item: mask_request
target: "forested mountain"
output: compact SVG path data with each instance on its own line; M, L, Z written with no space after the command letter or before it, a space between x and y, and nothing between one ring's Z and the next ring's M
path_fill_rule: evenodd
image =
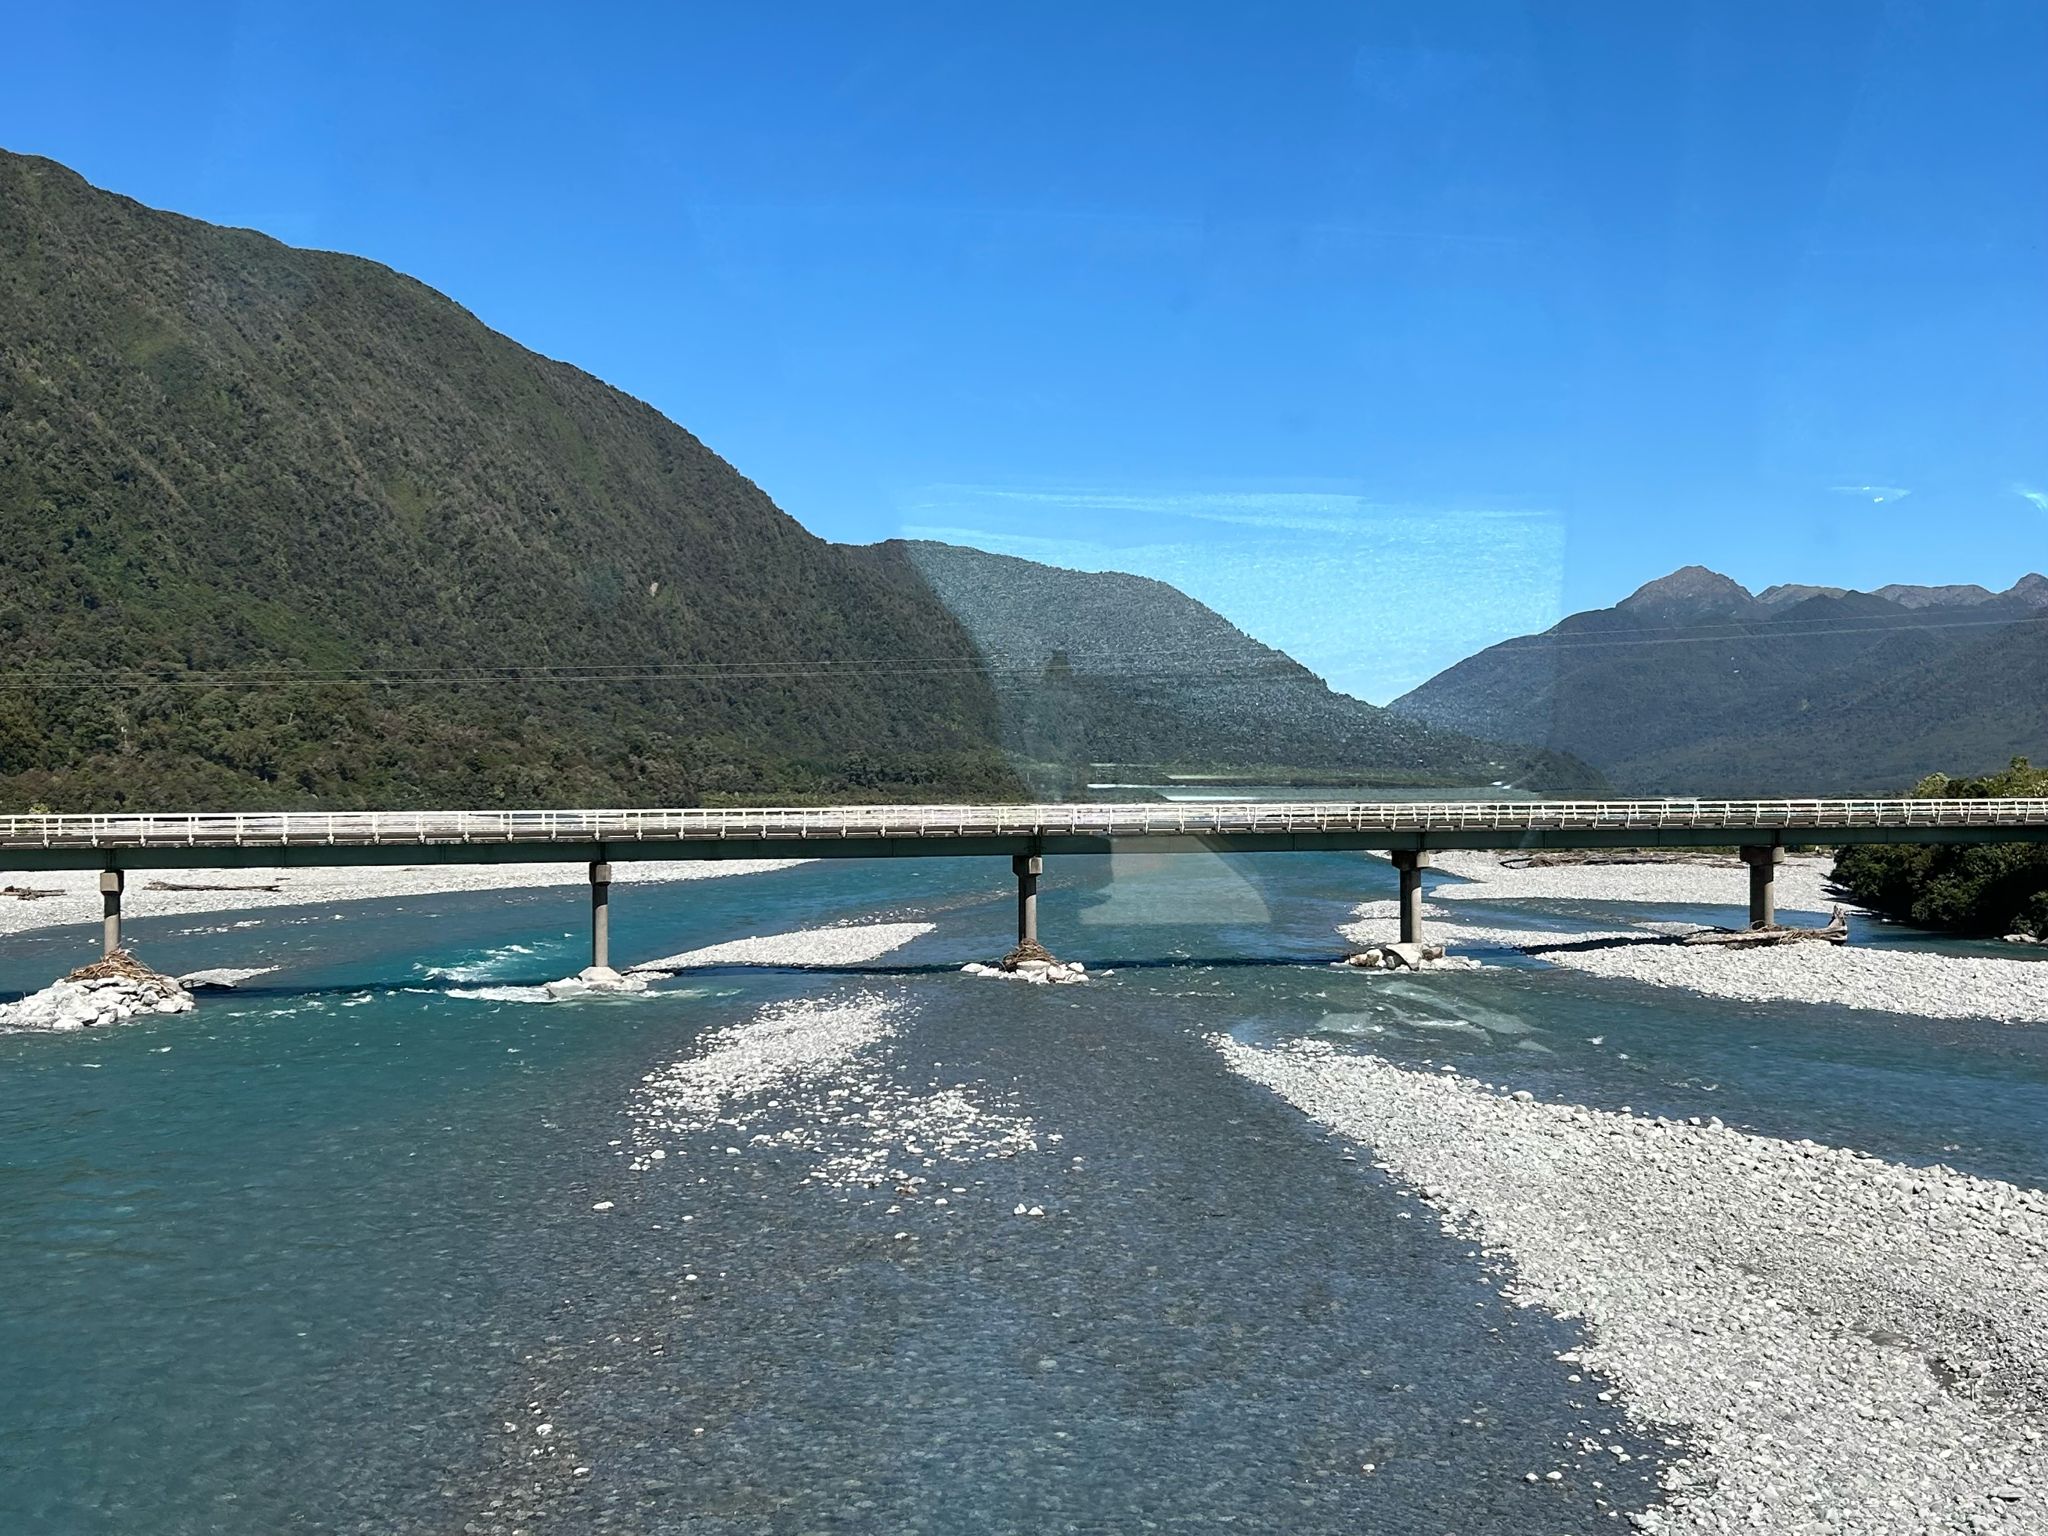
M422 284L374 264L148 210L43 159L0 158L0 806L693 802L731 797L1008 795L1021 790L996 747L998 700L974 667L905 668L903 658L961 656L967 637L902 559L819 541L685 430L585 373L526 351Z
M1090 756L1133 755L1190 765L1319 764L1429 781L1538 775L1572 788L1586 771L1543 754L1501 753L1331 695L1307 673L1171 590L1131 578L1074 578L1017 562L972 573L892 545L853 549L816 539L698 440L645 404L491 331L452 301L385 267L147 209L48 161L0 153L0 809L688 803L744 800L1014 798L1026 792L1013 752L1041 790L1072 784ZM1165 654L1224 642L1259 676L1162 681L1098 667L1090 652ZM1036 582L1077 606L1037 610L1031 646L998 645L999 675L981 661L993 617ZM961 625L919 567L943 579Z
M1211 609L1165 583L1122 573L1084 573L943 543L913 542L881 546L920 570L967 631L1004 700L1005 742L1031 765L1106 763L1315 769L1357 775L1358 783L1483 785L1499 781L1563 792L1598 789L1598 775L1561 754L1498 745L1402 717L1333 690L1295 660L1252 639Z
M1897 791L1943 763L1985 769L2048 747L2048 580L2031 574L2001 594L1974 587L1888 587L1874 593L1783 585L1756 596L1717 572L1692 566L1647 585L1615 607L1572 615L1544 633L1498 644L1444 671L1390 706L1410 719L1576 753L1631 793L1796 794Z

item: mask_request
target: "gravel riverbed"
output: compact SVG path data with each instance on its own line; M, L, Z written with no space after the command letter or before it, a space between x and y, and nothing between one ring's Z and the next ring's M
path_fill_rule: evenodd
M966 1083L909 1085L891 1077L871 1052L893 1034L908 1005L878 993L776 1004L704 1042L706 1049L647 1076L633 1101L630 1146L621 1152L633 1172L648 1172L675 1155L686 1156L683 1137L724 1126L736 1144L724 1149L733 1158L762 1147L795 1148L817 1159L802 1182L870 1188L889 1183L907 1195L923 1195L947 1167L1039 1149L1037 1130L1030 1121L986 1102L987 1094ZM774 1131L753 1129L757 1119L783 1121ZM942 1192L934 1204L943 1210L949 1202ZM1044 1214L1026 1205L1018 1214Z
M1732 925L1746 920L1749 869L1737 859L1712 857L1597 863L1519 864L1513 854L1476 851L1450 851L1433 854L1432 867L1457 879L1432 884L1431 899L1462 902L1551 900L1728 906ZM1779 911L1824 914L1841 903L1828 893L1832 856L1794 853L1777 869L1775 882Z
M1941 1019L1985 1018L2027 1024L2048 1022L2048 963L1807 943L1748 951L1671 943L1666 935L1641 927L1624 930L1589 930L1554 937L1451 921L1445 924L1441 936L1452 945L1505 948L1588 975L1687 989L1701 994L1751 1002L1793 1001Z
M2040 1533L2048 1520L2048 1196L1941 1167L1913 1168L1815 1144L1535 1101L1450 1074L1417 1072L1313 1042L1263 1051L1220 1037L1214 1042L1229 1064L1335 1130L1370 1144L1379 1163L1442 1212L1446 1230L1478 1240L1500 1265L1504 1295L1587 1324L1589 1340L1570 1360L1612 1378L1639 1423L1677 1430L1693 1449L1663 1474L1671 1504L1632 1517L1641 1528L1670 1533ZM1618 1456L1598 1435L1572 1434L1529 1479L1595 1477Z
M934 931L936 924L926 922L852 924L752 937L720 943L629 967L629 973L673 973L689 969L724 965L836 967L860 964L874 960Z
M1443 855L1439 864L1470 883L1433 883L1424 911L1426 937L1484 961L1484 950L1508 951L1590 976L1674 988L1731 1000L1762 1003L1788 1001L1943 1019L1987 1019L2027 1024L2048 1022L2048 964L2038 960L1968 956L1812 942L1749 950L1671 943L1687 926L1647 922L1616 927L1611 920L1544 932L1475 922L1490 902L1545 900L1659 904L1746 900L1746 871L1699 863L1508 868L1494 854ZM1780 875L1780 910L1825 912L1825 859L1789 860ZM1397 935L1397 904L1382 899L1359 904L1340 933L1359 946L1385 944Z
M475 891L587 885L588 875L583 863L537 863L529 864L430 865L415 867L323 867L139 870L130 872L123 904L127 919ZM59 894L26 899L0 893L0 936L101 920L101 900L95 871L67 871L20 874L0 870L0 885ZM796 860L622 861L613 864L614 883L676 882L779 871L810 861ZM152 890L151 883L208 889Z

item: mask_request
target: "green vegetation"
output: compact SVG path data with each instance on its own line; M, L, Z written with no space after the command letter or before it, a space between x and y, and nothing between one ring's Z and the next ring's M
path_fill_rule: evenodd
M1089 762L1117 758L1230 770L1278 762L1383 783L1513 783L1587 792L1599 782L1580 762L1540 749L1502 748L1348 699L1179 592L1132 576L1088 576L942 546L839 547L813 537L689 433L597 379L518 347L436 292L378 265L160 213L98 190L51 161L0 155L0 810L704 804L1085 795Z
M2020 844L1861 846L1842 850L1833 877L1859 904L1923 927L1987 935L2021 932L2048 938L2048 847ZM1956 780L1938 773L1920 781L1910 793L1921 798L2027 798L2048 796L2048 769L2033 768L2026 758L2015 758L2004 771L1983 777Z
M999 701L976 667L905 665L904 660L971 654L961 629L901 557L818 541L691 435L640 402L493 333L448 299L380 266L158 213L93 188L50 161L0 156L0 809L587 804L1016 797L1023 789L1000 749Z

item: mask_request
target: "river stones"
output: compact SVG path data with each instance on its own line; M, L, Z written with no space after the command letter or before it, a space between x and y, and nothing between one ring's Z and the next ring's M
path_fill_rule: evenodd
M1428 969L1478 969L1480 963L1463 957L1448 957L1442 945L1405 943L1374 945L1348 957L1343 963L1353 968L1420 971Z
M123 950L77 970L43 990L0 1008L0 1030L66 1032L119 1023L146 1014L171 1014L191 1011L196 1005L190 993L176 979L158 974Z

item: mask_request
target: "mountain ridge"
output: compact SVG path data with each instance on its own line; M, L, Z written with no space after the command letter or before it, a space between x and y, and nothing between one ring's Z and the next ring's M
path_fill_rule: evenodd
M1103 739L1205 763L1273 762L1276 742L1307 760L1439 781L1495 762L1537 765L1563 786L1590 782L1585 766L1387 717L1368 731L1358 703L1306 707L1323 685L1278 652L1256 663L1296 679L1282 730L1211 714L1204 735L1184 698L1071 664L1033 689L994 672L905 545L844 546L818 539L686 429L586 372L492 331L455 300L376 262L211 225L100 190L58 163L0 151L0 620L0 809L727 803L744 800L1022 798L1019 762L1061 783ZM1152 622L1184 617L1193 601L1162 585L1117 587ZM1130 613L1090 623L1128 649Z
M1690 566L1644 586L1611 608L1576 612L1540 634L1515 637L1454 664L1388 706L1397 712L1448 728L1575 754L1631 792L1745 794L1869 793L1900 789L1939 767L1984 769L2042 750L2048 722L2030 700L2048 700L2048 581L2031 572L2000 593L1969 587L1894 586L1875 593L1784 584L1756 596L1721 574Z
M1280 767L1354 772L1360 784L1538 782L1556 791L1593 792L1599 777L1563 754L1510 747L1416 722L1334 690L1296 659L1257 641L1217 612L1166 583L1126 573L1074 571L1000 554L928 541L891 541L927 579L972 638L1006 699L1006 743L1024 762L1179 762L1187 766ZM1132 635L1148 637L1145 649L1133 651Z

